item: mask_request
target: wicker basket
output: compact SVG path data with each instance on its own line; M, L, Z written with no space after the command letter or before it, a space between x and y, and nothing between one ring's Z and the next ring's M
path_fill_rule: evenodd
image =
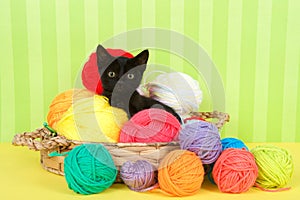
M39 128L32 132L25 132L21 134L16 134L13 139L12 144L18 146L27 146L33 150L40 151L41 158L40 161L43 168L48 171L60 175L64 175L64 160L65 156L49 156L50 153L56 151L60 154L72 150L75 146L89 142L85 142L73 140L69 140L64 137L59 135L55 136L46 128ZM157 167L166 154L173 150L181 148L180 147L178 142L171 142L169 143L102 143L110 153L118 170L119 170L123 163L127 161L146 160L156 167ZM229 121L229 115L225 113L215 111L213 112L198 112L192 113L193 118L212 119L212 122L220 129L225 123ZM118 176L115 182L122 182L118 174Z

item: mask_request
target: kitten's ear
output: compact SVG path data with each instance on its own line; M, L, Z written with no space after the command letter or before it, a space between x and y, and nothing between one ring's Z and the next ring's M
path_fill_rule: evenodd
M149 55L149 51L147 50L145 50L143 51L133 58L134 62L136 66L138 65L142 65L147 63Z
M112 57L102 45L98 45L96 52L97 56L97 60L98 64L101 63L102 63L102 64L107 62L111 60Z

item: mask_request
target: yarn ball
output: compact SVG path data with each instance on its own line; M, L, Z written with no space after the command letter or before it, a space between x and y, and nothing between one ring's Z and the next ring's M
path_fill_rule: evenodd
M154 108L149 108L151 109L146 109L139 112L134 115L129 121L125 123L121 130L119 142L124 142L122 143L131 142L151 143L158 142L169 142L177 139L178 134L181 126L180 122L170 113L162 109Z
M232 138L228 137L229 138L225 138L221 139L222 149L223 152L225 149L232 148L243 149L248 150L248 148L244 143L244 142L236 138ZM212 164L208 165L207 166L206 174L208 178L208 179L211 183L215 184L215 183L212 177L212 171L214 164L213 162Z
M243 148L247 150L248 150L248 148L242 140L236 138L232 138L228 137L229 138L224 138L221 140L222 146L222 151L228 148L234 148L243 149Z
M56 129L59 134L64 136L69 139L76 140L84 141L101 142L118 142L121 128L128 119L126 112L121 109L110 106L107 98L103 96L95 95L93 97L77 100L65 113L62 117L60 121L56 125Z
M221 192L232 193L240 193L248 191L255 183L258 173L258 169L253 155L249 151L242 149L229 148L224 150L216 162L213 168L212 174L214 180L218 187Z
M131 190L139 192L144 192L150 190L151 190L157 187L157 172L155 168L152 164L145 160L138 160L135 162L128 161L123 164L120 170L120 174L121 178L124 182Z
M286 187L290 180L291 180L294 168L293 160L291 154L285 149L276 146L270 145L260 145L250 150L254 156L259 170L258 173L258 177L256 180L256 186L267 189L274 190Z
M201 161L198 156L194 153L186 150L173 150L164 157L159 166L158 173L158 179L159 185L162 190L168 194L172 196L188 196L193 195L197 193L201 187L204 177L204 169Z
M81 76L83 85L89 90L96 93L97 94L102 94L103 91L102 84L98 70L97 59L97 55L94 51L89 57L89 59L84 65ZM133 58L133 55L128 52L124 51L120 49L111 49L107 48L108 53L115 57L119 57L120 56L129 58Z
M196 112L199 110L199 106L202 101L202 92L199 86L199 83L190 76L186 74L179 72L173 72L161 74L154 80L146 84L140 86L139 91L142 95L147 96L167 105L175 110L181 117L185 118L192 112Z
M209 164L213 163L217 160L219 156L222 151L222 146L221 144L219 131L215 125L209 122L198 120L193 120L189 122L191 123L184 124L179 134L179 141L181 149L185 149L194 152L202 160L203 164Z
M64 113L71 107L73 103L80 99L91 97L95 94L87 90L83 89L78 89L74 88L76 89L71 89L63 92L56 96L52 101L49 107L49 109L47 117L47 121L49 126L55 129L56 128L56 124L61 118Z
M82 144L84 145L77 146L71 150L64 160L64 168L65 178L68 184L68 187L77 193L84 194L92 194L99 193L108 188L113 184L116 178L118 172L115 166L112 158L110 154L104 146L100 144Z

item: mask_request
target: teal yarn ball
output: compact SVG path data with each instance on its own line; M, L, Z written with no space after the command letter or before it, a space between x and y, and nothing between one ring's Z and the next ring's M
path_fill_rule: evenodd
M247 146L245 145L243 141L236 138L227 137L229 138L224 138L221 140L222 146L222 151L224 151L224 150L229 148L244 149L249 150Z
M71 150L67 156L64 161L64 168L65 178L68 184L68 187L77 193L84 194L92 194L99 193L108 188L113 184L116 178L118 172L115 166L112 158L110 154L106 148L101 144L84 144L77 146Z

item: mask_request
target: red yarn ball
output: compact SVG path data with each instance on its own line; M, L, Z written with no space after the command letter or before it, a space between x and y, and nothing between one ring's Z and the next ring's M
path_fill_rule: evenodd
M258 175L258 168L256 164L255 159L251 152L244 149L229 148L224 150L216 162L213 168L212 174L214 180L218 187L221 192L232 193L240 193L248 191L255 183L256 179Z
M151 143L158 142L169 142L177 139L178 134L181 126L179 122L176 117L175 117L170 113L162 109L152 108L146 109L141 111L137 113L127 122L123 126L121 130L119 142L124 142L122 143L131 142Z
M96 93L97 94L102 94L103 90L102 85L100 78L99 72L98 71L97 60L97 56L95 52L90 55L89 59L85 64L82 71L82 82L85 87L89 90ZM124 51L120 49L108 49L110 48L106 49L112 56L116 57L120 56L129 58L133 58L133 55L128 52Z

